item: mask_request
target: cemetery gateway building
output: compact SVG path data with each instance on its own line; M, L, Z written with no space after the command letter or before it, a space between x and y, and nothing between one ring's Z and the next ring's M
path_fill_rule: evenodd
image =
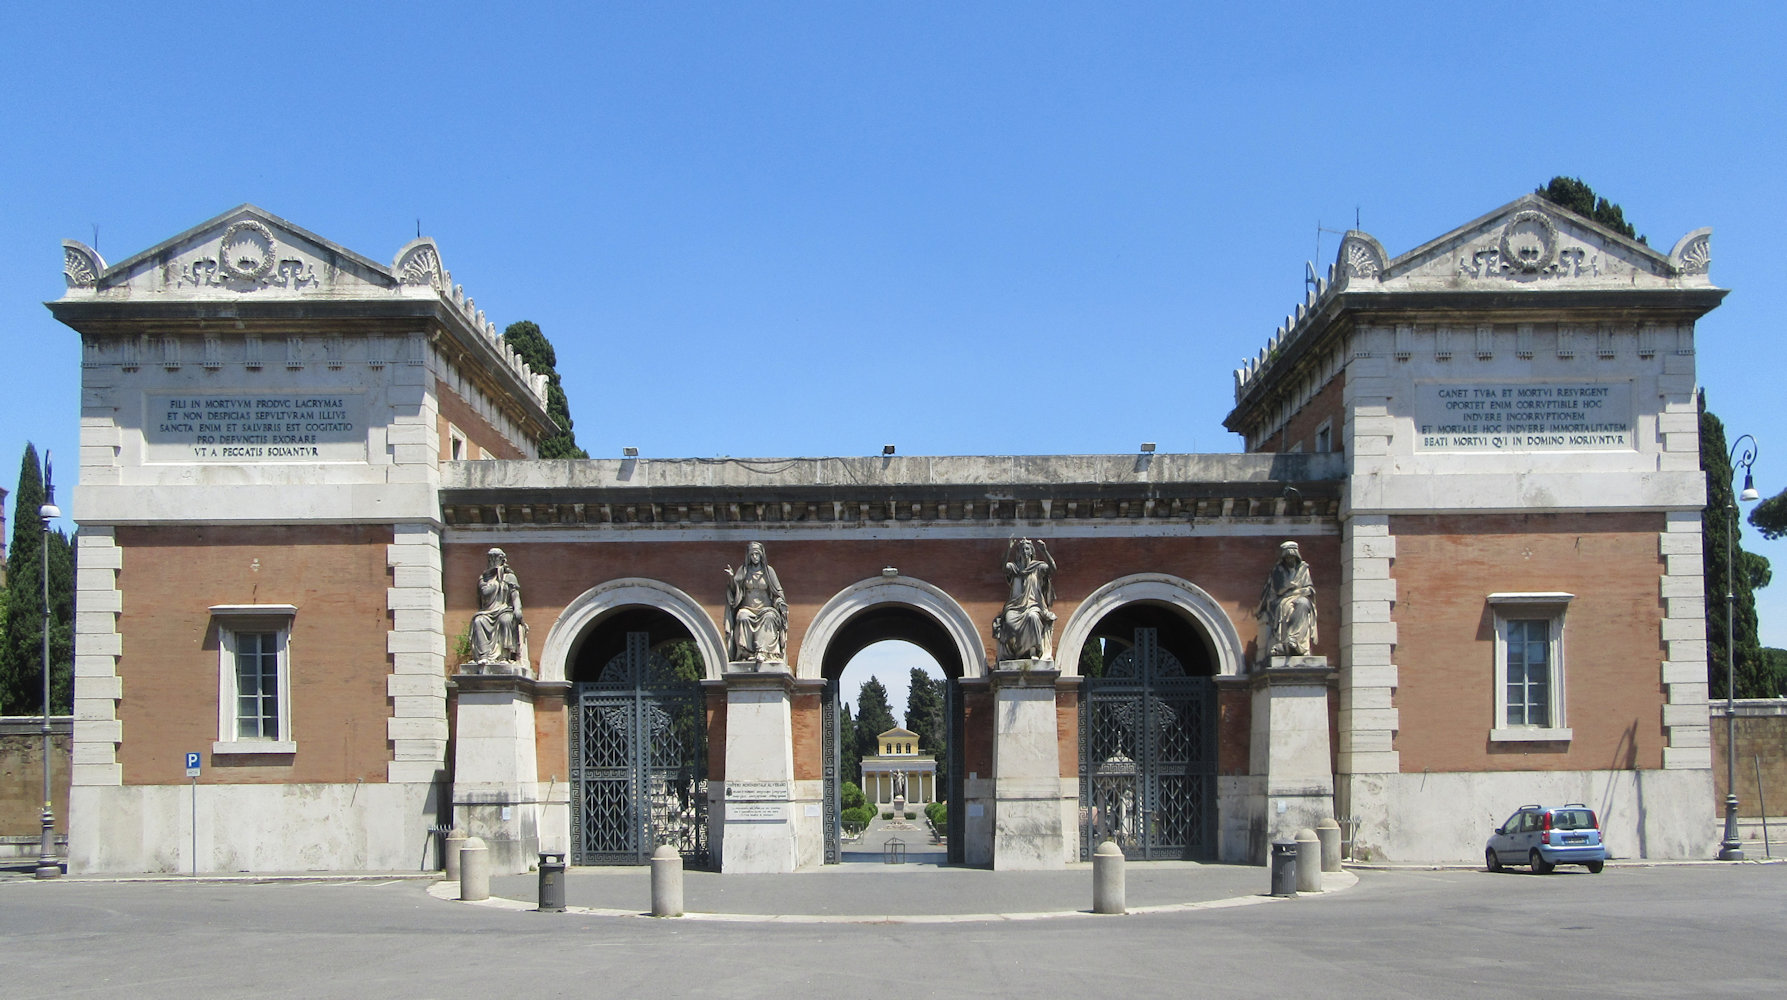
M792 871L838 860L838 675L856 651L885 638L917 643L947 674L947 744L934 750L953 860L1002 868L1050 868L1080 859L1108 835L1131 857L1263 861L1268 843L1328 817L1357 818L1356 853L1396 861L1475 858L1491 825L1523 801L1581 801L1596 807L1618 856L1707 857L1717 842L1709 744L1693 328L1726 294L1709 282L1708 230L1690 233L1665 254L1528 196L1396 257L1363 232L1347 233L1333 267L1233 381L1242 454L538 461L547 386L501 340L425 238L374 261L250 205L234 209L114 265L80 242L65 242L66 294L48 308L82 340L77 643L70 869L77 871L411 869L432 865L437 824L484 836L499 868L523 870L538 850L567 850L575 863L640 863L661 842L725 871Z

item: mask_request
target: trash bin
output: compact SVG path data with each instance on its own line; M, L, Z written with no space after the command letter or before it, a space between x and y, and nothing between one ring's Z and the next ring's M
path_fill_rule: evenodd
M1271 849L1270 865L1271 873L1271 888L1270 895L1277 897L1288 897L1297 895L1296 875L1297 869L1297 846L1295 841L1282 840L1273 842Z
M538 910L544 912L561 912L565 910L565 853L540 852L538 870L539 877L538 898Z

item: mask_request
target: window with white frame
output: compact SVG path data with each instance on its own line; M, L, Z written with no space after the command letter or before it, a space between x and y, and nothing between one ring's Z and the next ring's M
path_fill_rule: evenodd
M297 747L291 731L290 634L296 608L290 605L220 605L209 608L217 627L219 658L219 735L213 753L294 753Z
M1572 739L1565 717L1564 627L1566 610L1574 595L1561 592L1494 593L1487 598L1495 619L1495 675L1496 701L1491 740L1501 742L1552 742Z
M1330 453L1333 449L1332 426L1332 418L1325 420L1317 427L1314 437L1314 451L1318 453Z

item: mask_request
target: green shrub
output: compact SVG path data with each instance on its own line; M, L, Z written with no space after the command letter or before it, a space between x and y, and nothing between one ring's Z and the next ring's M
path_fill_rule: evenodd
M865 805L841 810L840 815L840 821L845 830L853 835L859 833L869 825L873 818L873 810Z
M862 807L867 803L864 794L859 786L853 782L844 781L840 790L840 804L843 809L849 809Z
M881 812L881 818L885 820L890 820L893 818L893 814L891 810Z
M905 811L903 815L905 820L912 820L916 819L917 814L913 811Z
M935 828L940 832L947 827L947 802L938 801L925 804L924 810L927 817Z

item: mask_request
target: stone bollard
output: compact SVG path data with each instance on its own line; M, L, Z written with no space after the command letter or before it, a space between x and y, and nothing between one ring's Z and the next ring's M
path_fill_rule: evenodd
M446 880L458 880L460 876L461 851L467 838L467 833L462 829L454 828L446 834L444 852L444 868Z
M656 848L651 859L651 914L655 917L677 917L683 915L683 862L680 853L673 847L666 844Z
M1333 818L1325 818L1318 822L1315 832L1321 844L1321 866L1323 872L1337 872L1342 870L1340 846L1340 827Z
M479 837L470 837L465 840L460 853L460 868L461 900L475 901L489 898L490 862L487 844Z
M1125 859L1119 847L1111 840L1107 839L1096 848L1093 859L1093 912L1100 914L1126 914L1126 886Z
M1299 892L1322 892L1321 845L1315 830L1305 828L1298 831L1295 839L1297 856L1296 871L1296 884Z

